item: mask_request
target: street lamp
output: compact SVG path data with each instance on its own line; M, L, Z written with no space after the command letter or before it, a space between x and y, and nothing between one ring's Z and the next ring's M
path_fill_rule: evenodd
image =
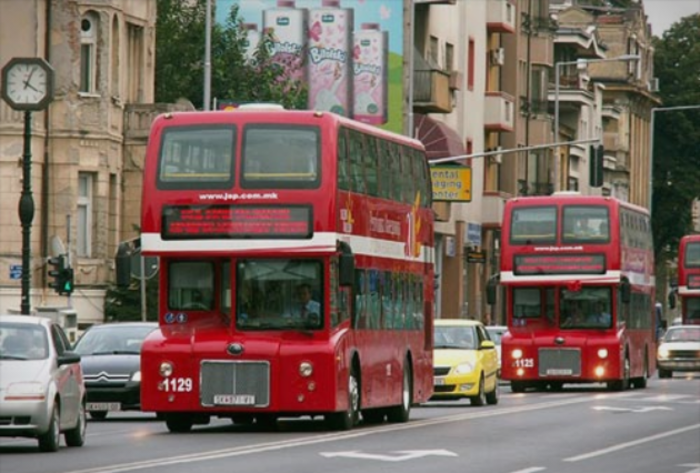
M650 214L652 213L653 199L653 175L654 153L654 136L655 114L657 112L673 111L695 109L700 109L700 105L689 105L685 106L657 107L651 109L650 130L650 142L649 146L650 152L650 169L649 192L649 208Z
M632 61L641 59L640 55L623 55L613 58L595 58L591 59L581 58L575 61L565 61L555 63L555 106L554 129L554 143L558 145L555 148L554 173L555 180L554 185L554 190L559 192L561 183L560 176L560 165L559 130L559 105L560 83L560 70L561 66L575 65L584 66L588 64L595 63L613 62L622 61Z

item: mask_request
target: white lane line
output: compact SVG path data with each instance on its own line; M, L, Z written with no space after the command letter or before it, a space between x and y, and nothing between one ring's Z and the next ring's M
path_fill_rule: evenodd
M532 467L530 468L529 468L512 472L510 473L533 473L545 470L547 469L544 467Z
M603 449L580 455L564 459L563 461L570 462L576 462L607 454L627 448L658 440L667 437L680 434L692 430L700 430L700 424L695 424L686 427L665 432L647 437L641 438L637 440L620 444Z
M532 405L481 411L422 420L406 423L368 429L358 429L350 432L323 434L301 439L292 439L285 441L276 441L189 454L159 458L129 463L114 464L80 470L75 470L65 473L119 473L159 467L247 455L290 448L338 441L384 433L451 423L472 419L509 415L559 407L573 404L591 402L591 397L583 396L578 398L536 404Z

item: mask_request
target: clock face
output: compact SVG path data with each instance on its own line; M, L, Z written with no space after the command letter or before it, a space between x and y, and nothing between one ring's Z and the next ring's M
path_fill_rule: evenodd
M46 97L48 90L48 82L47 71L38 64L30 64L18 63L8 70L7 75L7 97L17 104L36 104L42 101Z

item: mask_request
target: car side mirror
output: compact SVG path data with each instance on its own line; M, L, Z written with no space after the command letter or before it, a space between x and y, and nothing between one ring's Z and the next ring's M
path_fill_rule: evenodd
M80 363L81 359L81 355L71 351L67 351L57 357L57 362L58 366L68 365L71 364Z
M489 340L486 340L482 341L479 348L481 349L479 350L490 349L495 349L496 346L494 342Z

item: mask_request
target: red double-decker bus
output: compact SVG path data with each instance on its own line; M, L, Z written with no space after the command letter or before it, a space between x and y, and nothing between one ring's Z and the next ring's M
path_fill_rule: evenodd
M645 209L609 197L583 196L577 193L561 192L550 196L513 198L505 204L501 243L500 282L504 289L508 331L502 338L502 379L510 381L513 392L522 392L526 389L561 389L565 383L606 383L610 390L628 389L631 380L636 387L643 388L655 370L654 266L650 217ZM491 283L488 298L494 301L495 285Z
M678 293L680 300L681 320L683 324L700 325L700 234L694 235L687 235L681 238L679 245L678 270Z
M273 426L280 417L323 416L332 429L350 429L362 418L366 422L405 422L413 404L427 401L432 393L432 325L434 254L430 175L424 149L418 141L325 112L288 111L274 107L241 108L236 111L175 113L158 116L152 126L144 168L141 241L143 254L160 257L159 329L144 342L141 357L141 408L164 417L170 431L186 431L217 416L230 418L235 422Z

